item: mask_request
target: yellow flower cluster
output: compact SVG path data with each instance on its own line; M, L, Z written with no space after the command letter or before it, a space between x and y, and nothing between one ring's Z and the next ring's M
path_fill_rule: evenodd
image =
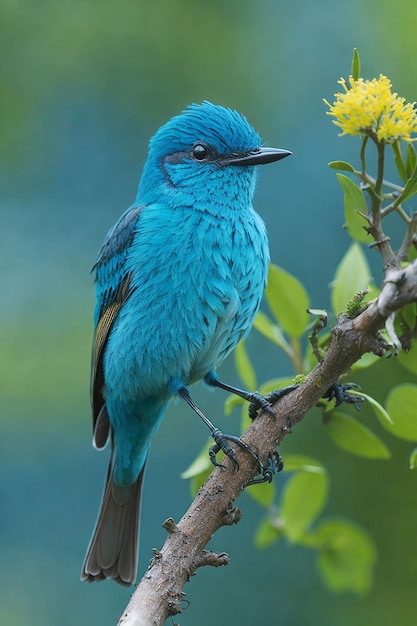
M417 138L411 138L411 133L417 133L417 111L414 103L406 103L404 98L399 97L397 93L391 91L392 86L390 80L381 74L378 79L366 80L360 78L356 80L349 76L349 87L343 78L338 81L344 89L344 93L335 94L336 99L332 106L327 100L323 100L331 110L326 113L335 117L334 123L341 128L342 134L363 135L372 132L379 142L392 143L399 138L408 141L416 140Z

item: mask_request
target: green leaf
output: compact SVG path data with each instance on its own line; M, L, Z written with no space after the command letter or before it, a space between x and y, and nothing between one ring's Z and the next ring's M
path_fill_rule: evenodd
M318 568L328 586L335 591L352 591L360 594L365 593L371 588L373 581L373 571L377 557L376 548L371 537L364 529L346 520L323 520L314 532L321 545L317 561Z
M329 167L336 170L347 171L353 173L355 172L354 168L350 163L343 161L338 160L340 161L332 161L328 163Z
M265 482L260 484L251 486L246 489L246 493L258 503L262 506L269 508L273 503L275 496L275 487L273 483L269 483Z
M410 262L414 261L417 257L417 249L414 247L416 246L411 246L408 251L408 258Z
M207 443L198 455L185 471L181 474L181 478L190 480L189 484L191 496L194 497L198 490L206 481L213 470L213 466L209 458L209 449L213 444L213 440L209 439Z
M337 178L342 187L344 194L345 220L346 220L345 227L352 238L357 240L362 243L370 243L370 236L363 228L369 224L358 212L359 211L366 215L367 211L366 201L361 190L358 185L345 175L337 173Z
M385 426L385 423L394 424L390 416L383 406L372 397L362 392L355 391L350 395L357 395L367 400L371 407L374 413L382 425Z
M384 423L384 428L399 438L409 441L417 441L417 386L412 384L402 384L393 388L390 392L387 399L386 406L388 412L392 418L393 424Z
M265 293L268 304L272 312L284 331L293 338L299 338L304 332L309 320L306 310L309 305L309 299L306 291L300 281L284 270L272 264L269 269L268 284Z
M357 81L360 76L360 74L361 66L359 53L356 47L354 50L351 68L351 74L353 79Z
M411 454L410 455L410 469L416 469L417 467L417 448L414 448Z
M408 351L401 350L397 358L400 364L409 371L417 375L417 343L413 340L412 348Z
M372 353L366 353L357 361L353 364L351 368L352 372L370 367L382 358Z
M346 451L358 456L373 459L388 459L390 456L390 452L384 442L368 428L355 419L348 415L334 410L324 424L326 430L329 435L338 446Z
M326 472L321 468L316 467L314 472L300 471L290 478L285 485L280 508L281 518L283 522L286 537L292 542L297 542L302 536L321 512L327 500L328 486L328 481Z
M262 334L268 339L276 344L286 352L287 352L291 349L289 345L285 339L281 329L278 325L272 323L272 321L261 311L259 311L255 318L253 326Z
M407 181L405 186L402 192L395 202L397 206L402 203L408 200L417 193L417 166L413 171L412 175L410 177Z
M259 388L259 392L261 395L265 395L273 391L283 389L288 386L292 385L294 383L294 379L290 377L281 377L277 378L271 379L262 384Z
M254 542L255 546L260 549L268 547L273 544L277 542L283 535L283 531L279 526L274 524L269 517L262 521L255 533Z
M401 147L399 140L397 140L392 144L392 148L394 153L394 161L398 172L403 182L406 182L409 176L406 171L406 167L402 156Z
M247 429L252 423L252 419L250 417L248 413L248 403L244 401L241 408L241 432L245 432Z
M417 177L414 176L408 180L404 189L404 190L401 195L401 203L405 202L408 200L417 193Z
M244 384L249 390L253 390L257 387L255 371L251 363L246 349L246 345L244 340L241 340L236 347L234 353L236 366L238 374L240 378Z
M401 310L400 314L403 319L411 330L413 330L416 324L417 315L416 306L415 302L404 306Z
M234 394L230 394L226 399L224 403L224 411L226 416L230 415L231 414L234 407L242 404L246 404L246 401L242 398L239 397Z
M324 309L309 308L308 310L308 314L310 315L314 315L320 318L326 318L327 320L327 311Z
M267 381L259 387L259 393L264 396L268 393L277 389L281 389L289 385L293 384L293 379L288 377L281 377L283 378L278 378ZM250 425L252 421L248 414L248 404L246 401L242 401L243 403L242 407L241 420L241 431L244 432Z
M345 310L347 304L358 292L367 288L371 280L370 271L368 263L362 249L357 243L352 243L348 250L342 259L336 270L335 278L332 284L332 288L331 297L333 310L336 315Z
M298 471L296 470L308 471L314 473L325 471L323 465L318 461L312 457L307 456L303 455L293 454L285 454L284 468L285 472Z
M189 484L191 497L194 498L198 490L202 487L209 477L213 470L212 464L210 464L210 468L205 471L200 473L195 476L191 477Z
M407 158L405 168L406 166L406 172L407 178L411 177L413 172L415 171L417 164L417 157L415 149L413 145L414 144L408 143L407 148Z
M208 470L213 468L212 464L209 458L209 448L213 445L213 441L214 440L210 439L198 455L185 471L181 473L181 478L188 479Z

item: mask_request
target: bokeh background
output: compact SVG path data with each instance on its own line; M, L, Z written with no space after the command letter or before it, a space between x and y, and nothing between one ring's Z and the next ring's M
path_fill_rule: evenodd
M105 233L134 197L149 138L158 126L190 103L206 99L241 110L270 145L291 149L295 155L276 166L262 168L255 204L268 225L273 260L299 277L309 289L313 307L329 306L328 284L349 242L343 224L342 195L327 161L357 159L358 141L339 138L325 111L322 96L331 99L339 76L348 75L354 45L360 49L364 77L386 73L397 91L411 101L417 99L415 64L417 5L414 0L306 1L250 0L71 0L0 0L0 286L0 468L0 623L27 626L114 625L128 600L128 591L109 582L90 586L79 581L79 572L99 503L108 456L92 450L89 404L89 368L94 292L90 270ZM369 529L380 551L373 590L365 597L327 592L316 573L313 553L281 544L261 552L252 547L252 536L263 513L246 494L239 500L245 516L237 528L221 530L209 547L231 554L231 566L219 570L201 569L185 589L191 606L176 620L185 625L274 624L321 626L414 624L417 611L417 478L406 467L410 446L381 433L367 409L361 414L389 444L394 456L390 462L360 461L335 448L323 432L317 415L311 414L285 442L284 451L298 451L317 457L330 469L332 484L326 515L346 515ZM189 487L179 476L206 441L207 431L186 406L173 406L154 441L145 484L141 536L140 575L165 536L160 524L168 515L178 519L189 503ZM254 331L248 343L260 380L291 373L288 363ZM238 429L239 417L223 418L223 395L198 386L194 397L216 422L231 431ZM410 380L396 363L380 363L371 377L357 379L382 401L385 397L384 379ZM238 383L232 358L222 367L222 378ZM382 276L376 252L369 255L377 282Z

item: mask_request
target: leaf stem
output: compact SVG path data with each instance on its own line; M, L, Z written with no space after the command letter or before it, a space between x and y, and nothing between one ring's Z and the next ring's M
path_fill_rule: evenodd
M382 225L383 210L382 207L382 199L384 180L385 156L385 144L379 141L374 133L370 133L370 137L375 145L377 150L377 176L374 184L369 186L367 190L370 196L372 221L367 231L373 236L375 242L374 247L377 247L383 258L385 269L392 268L399 269L400 265L399 259L392 249L389 237L385 235ZM364 158L361 153L361 159L364 163Z
M417 212L414 212L412 216L409 220L404 238L400 248L397 253L397 256L401 262L407 260L408 252L413 242L417 226Z

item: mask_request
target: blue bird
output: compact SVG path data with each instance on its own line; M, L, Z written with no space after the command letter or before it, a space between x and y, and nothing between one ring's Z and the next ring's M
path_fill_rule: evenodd
M229 440L246 447L240 439L223 435L195 405L187 387L202 378L210 385L236 392L247 400L260 399L218 381L215 370L249 331L260 304L266 282L269 259L268 241L264 223L252 207L257 165L275 161L292 154L286 150L262 147L260 137L239 112L204 101L201 105L193 104L158 130L149 143L149 151L135 201L107 234L94 267L97 299L92 359L91 396L94 428L93 445L100 450L111 440L111 455L101 507L80 577L89 581L111 578L123 585L134 584L137 570L137 542L141 487L151 439L157 429L172 398L180 396L200 415L210 429L215 442L212 460L217 465L214 453L222 449L235 460Z

